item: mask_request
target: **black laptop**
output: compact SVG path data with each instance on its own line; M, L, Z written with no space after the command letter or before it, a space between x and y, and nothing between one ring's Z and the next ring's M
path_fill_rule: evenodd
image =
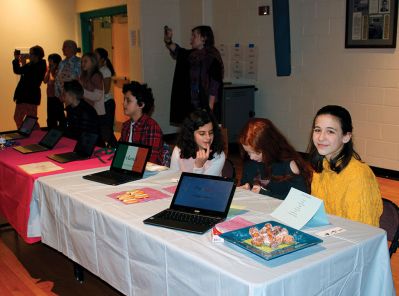
M91 157L96 146L97 141L99 136L96 134L87 132L83 132L80 136L74 148L73 152L69 152L65 153L49 155L47 157L60 163L65 163L73 161L82 160L87 159Z
M6 134L4 134L4 138L7 140L12 140L21 139L29 137L33 130L38 120L38 118L33 116L26 116L23 122L19 128L17 132L10 133Z
M63 133L61 130L55 129L50 129L44 136L40 141L38 144L33 144L22 146L15 146L12 148L24 154L39 152L50 150L54 148L54 147L58 142L61 138Z
M213 176L196 174L183 172L181 176L171 204L169 208L143 221L144 223L158 226L201 234L212 228L216 224L224 220L227 216L233 197L235 190L235 185L233 180L228 178Z
M113 158L112 164L109 170L96 173L84 176L82 177L85 179L110 185L117 185L137 180L142 178L149 158L151 154L151 147L144 145L135 143L119 142Z

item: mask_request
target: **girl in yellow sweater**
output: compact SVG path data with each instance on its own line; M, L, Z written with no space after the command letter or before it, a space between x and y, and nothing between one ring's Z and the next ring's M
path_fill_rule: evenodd
M383 209L381 196L377 181L373 173L367 164L362 162L360 157L353 148L352 133L353 128L350 114L346 109L340 106L329 105L322 108L318 111L313 121L313 131L308 150L312 167L314 171L311 187L311 194L323 200L327 213L379 227L379 220Z

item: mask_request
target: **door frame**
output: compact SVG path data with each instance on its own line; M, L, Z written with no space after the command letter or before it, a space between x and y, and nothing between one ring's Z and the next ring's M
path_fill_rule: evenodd
M82 42L82 53L90 52L93 44L92 39L91 25L90 21L92 18L96 18L109 16L113 16L123 14L127 14L127 5L121 5L123 6L118 6L101 9L80 13L81 30Z

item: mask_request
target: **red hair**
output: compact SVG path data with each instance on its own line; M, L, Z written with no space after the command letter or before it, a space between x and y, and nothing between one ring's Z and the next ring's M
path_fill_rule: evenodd
M271 176L271 164L286 161L294 161L299 169L299 173L305 180L309 190L312 176L312 171L309 165L292 146L279 130L275 126L270 120L259 118L251 118L246 124L242 130L239 137L239 141L241 145L249 146L257 153L262 153L262 159L266 169L266 177L275 179L277 181L282 181L293 177L294 175L281 176L275 177Z

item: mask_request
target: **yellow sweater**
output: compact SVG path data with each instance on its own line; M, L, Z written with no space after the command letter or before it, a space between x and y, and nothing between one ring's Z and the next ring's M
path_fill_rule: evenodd
M335 215L349 219L378 227L379 225L379 219L383 210L381 195L377 181L373 173L367 164L352 158L348 165L338 174L330 169L326 158L323 162L323 171L319 173L314 172L311 187L311 194L323 200L324 200L326 211L330 214Z

